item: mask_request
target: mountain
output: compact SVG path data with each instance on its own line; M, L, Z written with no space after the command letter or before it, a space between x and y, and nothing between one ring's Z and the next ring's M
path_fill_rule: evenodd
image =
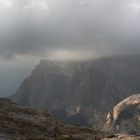
M10 97L13 101L19 104L23 105L27 105L33 107L42 108L46 108L62 119L66 122L70 122L75 124L81 125L81 124L86 126L87 124L97 129L101 128L103 124L103 121L106 115L106 112L108 112L118 103L127 97L135 93L140 93L140 56L115 56L117 57L112 57L97 59L93 61L83 61L85 62L77 61L70 61L66 62L43 60L38 64L32 72L30 76L25 79L15 94ZM75 122L78 114L79 120L86 120L84 124L79 121Z
M129 97L122 101L113 108L111 112L109 112L106 118L105 124L104 126L104 130L108 130L114 132L112 133L117 133L122 132L120 133L135 134L140 135L140 94L136 94Z
M108 134L106 133L94 131L93 129L84 127L80 127L66 124L57 119L56 117L51 114L46 110L38 109L32 109L34 108L20 106L7 99L3 98L0 98L0 140L97 140L107 136Z

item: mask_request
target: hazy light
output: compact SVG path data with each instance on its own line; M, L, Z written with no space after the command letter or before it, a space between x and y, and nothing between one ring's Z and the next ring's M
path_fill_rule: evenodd
M59 60L57 61L61 60L65 60L69 61L76 60L89 60L95 58L97 58L97 54L92 51L86 50L81 50L77 49L79 50L75 50L63 49L65 50L60 50L52 51L48 57L48 59L53 60Z
M80 3L82 5L86 5L87 4L87 0L81 0Z
M36 8L40 10L48 10L48 6L46 2L47 1L41 0L42 1L37 0L39 1L32 0L30 4L25 6L25 9L29 9Z
M139 12L140 12L140 1L134 0L133 1L130 5L136 13Z
M3 8L12 8L13 6L13 4L11 0L0 0L0 7Z

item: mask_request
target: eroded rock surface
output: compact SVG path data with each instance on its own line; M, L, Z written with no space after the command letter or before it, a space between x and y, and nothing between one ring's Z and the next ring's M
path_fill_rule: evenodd
M68 125L64 123L57 119L46 110L38 109L38 110L27 107L23 107L15 104L9 100L2 98L0 100L0 140L95 140L103 138L103 137L108 134L95 131L93 129L84 127L80 127L72 125Z
M104 130L110 130L114 132L122 132L130 134L135 134L140 135L140 94L136 94L127 98L118 104L113 108L111 112L109 112L106 118L105 124L104 126Z

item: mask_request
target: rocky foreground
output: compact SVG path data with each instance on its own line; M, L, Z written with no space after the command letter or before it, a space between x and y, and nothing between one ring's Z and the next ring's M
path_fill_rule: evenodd
M120 134L112 135L111 133L107 132L102 132L96 131L91 128L81 127L79 126L69 125L62 122L56 118L46 110L37 109L33 109L28 107L24 107L17 105L11 101L7 99L3 98L0 98L0 140L139 140L139 138L135 136L124 135Z
M101 140L140 140L140 137L136 136L131 135L133 136L122 134L118 134L113 137L111 138L104 138Z
M23 107L19 106L7 99L1 98L0 101L0 140L97 140L107 136L109 134L95 131L93 129L82 127L64 124L52 115L50 114L45 110L37 109L39 110L32 109L28 107Z

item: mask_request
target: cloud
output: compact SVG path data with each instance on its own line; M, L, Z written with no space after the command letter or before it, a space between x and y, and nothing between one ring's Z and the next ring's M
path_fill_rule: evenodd
M79 61L83 60L81 61L86 61L91 59L96 58L98 57L96 53L88 50L82 50L76 49L78 50L74 49L75 50L69 49L61 49L63 50L59 49L61 50L56 50L50 51L47 59L51 60L60 61L70 61L68 60L72 61L77 60L75 61Z
M15 92L19 84L31 71L34 65L36 65L40 59L63 60L88 60L92 58L96 58L104 56L126 54L140 54L140 27L139 29L140 21L140 0L0 0L0 70L1 68L0 75L0 94L6 95Z
M140 2L135 0L133 0L131 4L130 3L130 7L134 8L133 9L136 13L140 12Z
M67 49L72 56L74 51L86 50L100 56L124 53L131 53L133 49L133 53L137 53L140 48L139 46L140 42L140 31L139 27L140 21L139 17L140 15L140 4L138 0L93 0L37 0L0 0L0 21L1 19L0 28L0 57L7 59L13 59L17 56L35 56L39 57L46 56L52 56L48 53L53 50L58 51L56 55L61 54L60 51L62 51L62 55Z
M86 0L81 0L80 3L82 5L86 5L88 1Z
M32 0L29 4L24 6L25 11L26 10L35 9L33 8L43 10L48 10L48 6L46 1L43 0L37 1Z
M0 0L0 7L3 8L12 8L13 7L13 3L9 0L5 0L4 2L4 0Z

